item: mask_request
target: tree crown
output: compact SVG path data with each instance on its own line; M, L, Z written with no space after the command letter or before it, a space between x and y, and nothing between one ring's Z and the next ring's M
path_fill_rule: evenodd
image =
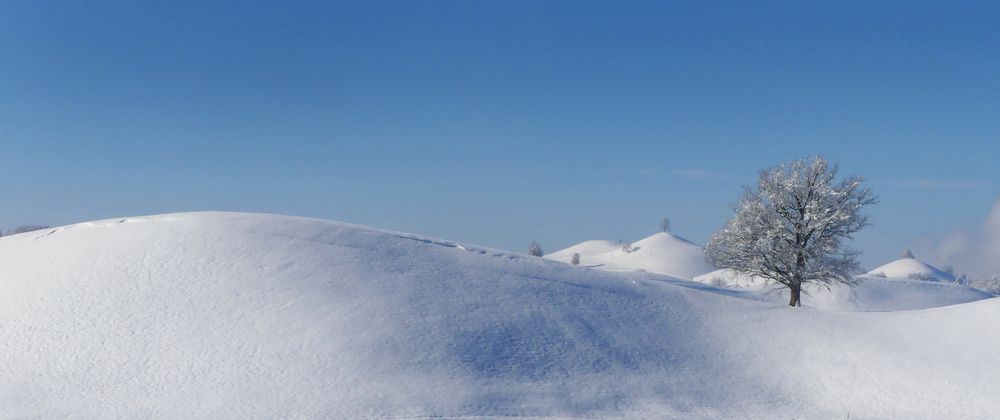
M826 284L836 281L851 283L853 274L858 270L857 251L843 247L842 242L870 223L867 217L859 212L863 206L877 202L870 189L860 187L864 178L851 176L837 182L837 168L818 156L808 160L802 159L761 171L756 188L745 187L742 199L733 207L734 215L721 230L713 234L706 245L706 258L721 268L728 268L771 279L790 287L797 287L804 283L815 282Z

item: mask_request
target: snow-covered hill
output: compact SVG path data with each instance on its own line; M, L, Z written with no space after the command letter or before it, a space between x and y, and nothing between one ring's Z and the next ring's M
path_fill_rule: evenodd
M848 311L893 311L923 309L965 303L990 298L991 295L976 289L953 283L915 280L904 277L900 278L887 278L879 276L865 275L858 277L858 283L852 286L840 284L832 284L827 287L815 284L805 285L804 306L829 310ZM751 276L728 269L723 269L695 277L694 281L714 286L742 291L763 300L779 303L788 302L788 291L783 287L763 278Z
M931 265L913 258L901 258L872 270L867 273L868 275L892 278L908 278L916 280L940 281L955 282L954 276L946 272Z
M990 418L1000 411L999 329L1000 299L916 311L871 313L825 311L757 301L755 296L647 273L610 273L513 253L327 221L255 214L187 213L93 222L0 238L0 412L9 418L460 418L549 416L659 418Z
M580 254L580 265L611 271L631 271L642 270L654 273L664 274L684 279L688 279L715 270L705 260L702 248L691 242L669 233L660 232L632 244L629 253L624 250L622 245L611 241L593 240L584 242L547 255L546 258L567 263L571 262L573 254Z

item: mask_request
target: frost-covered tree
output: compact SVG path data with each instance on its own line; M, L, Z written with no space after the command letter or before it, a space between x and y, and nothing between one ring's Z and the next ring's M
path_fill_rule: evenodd
M661 230L661 231L666 233L670 233L671 229L671 224L669 218L665 217L661 220L660 226Z
M532 241L530 245L529 244L528 252L530 255L538 257L542 257L544 253L541 247L536 241Z
M790 289L790 306L801 306L801 292L803 284L814 283L828 285L834 282L854 284L853 274L858 271L857 252L844 247L842 242L869 224L867 216L861 214L862 207L877 202L870 189L862 188L863 177L849 177L837 182L837 168L818 156L808 160L802 159L761 171L756 188L746 187L742 198L733 208L735 214L722 229L713 234L706 245L706 259L716 266L770 279Z
M910 249L906 249L900 253L900 257L904 259L913 259L916 257Z
M574 253L572 256L571 260L571 264L574 265L579 265L580 263L580 254L578 253Z
M989 278L985 278L971 281L969 285L976 288L996 295L1000 295L1000 271L998 271Z

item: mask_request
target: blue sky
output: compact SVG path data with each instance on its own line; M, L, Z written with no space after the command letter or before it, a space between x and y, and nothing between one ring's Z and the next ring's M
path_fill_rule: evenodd
M700 243L725 220L742 184L752 183L757 170L797 157L820 154L840 163L843 173L865 175L882 201L869 212L875 225L857 237L868 266L891 258L912 239L978 224L1000 194L1000 38L1000 7L994 2L535 2L489 1L370 2L224 2L0 1L0 169L0 227L26 223L62 224L104 217L209 209L272 212L327 218L518 250L537 239L549 251L586 239L639 239L656 230L660 217L669 215L680 235Z

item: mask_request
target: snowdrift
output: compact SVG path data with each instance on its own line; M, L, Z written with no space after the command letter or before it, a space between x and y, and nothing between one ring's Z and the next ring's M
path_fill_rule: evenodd
M857 277L858 283L852 286L841 284L832 284L827 287L810 283L804 287L805 295L802 302L804 306L829 310L850 311L891 311L924 309L970 302L990 298L990 294L967 286L946 282L915 280L905 277L889 278L873 275L863 275ZM755 296L759 299L777 303L787 303L789 295L787 289L768 280L727 269L723 269L695 277L694 281L722 288L734 289L746 292L747 296Z
M919 260L912 258L902 258L881 266L866 273L872 276L878 276L890 278L908 278L916 280L954 282L955 279L953 275Z
M609 273L497 250L319 220L253 214L189 213L94 222L0 238L0 410L5 417L154 418L388 418L541 416L667 418L988 418L1000 411L1000 358L999 299L917 311L866 313L787 308L731 291L648 273Z
M633 271L640 270L673 276L687 280L715 269L707 264L701 247L687 240L669 233L660 232L631 244L631 249L627 253L621 244L603 240L593 240L584 242L547 255L546 258L567 263L571 262L573 254L577 253L581 255L580 265L611 271Z

